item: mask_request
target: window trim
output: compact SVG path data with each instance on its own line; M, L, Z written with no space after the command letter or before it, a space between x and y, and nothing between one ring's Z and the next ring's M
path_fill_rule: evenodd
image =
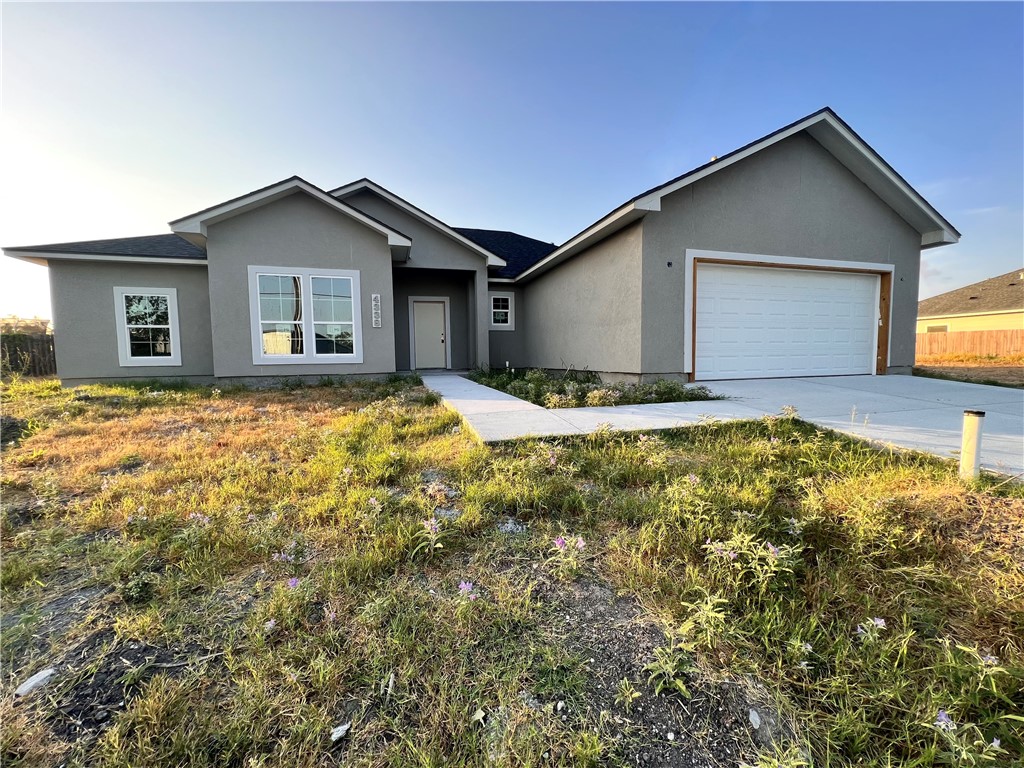
M257 366L274 365L290 365L359 364L363 363L362 330L362 313L359 270L348 270L248 265L248 274L250 315L250 329L253 364ZM258 281L259 275L273 275L299 278L301 286L303 351L302 355L265 355L262 347ZM353 309L353 354L320 354L316 353L312 299L312 279L317 277L330 278L346 278L351 280Z
M119 367L158 367L181 366L181 345L177 301L176 288L140 287L113 286L115 321L118 346ZM168 300L168 320L171 337L171 355L158 357L133 357L130 352L127 316L124 301L126 295L162 296Z
M515 325L516 321L515 312L515 292L489 292L489 293L489 313L490 317L489 321L490 329L496 331L515 331ZM509 324L496 324L494 321L494 298L507 298L509 301Z

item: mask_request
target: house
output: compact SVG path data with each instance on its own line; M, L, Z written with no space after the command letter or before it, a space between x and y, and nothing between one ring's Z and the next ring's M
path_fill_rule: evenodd
M59 374L67 382L128 378L251 379L260 377L388 374L395 371L496 366L590 369L609 379L695 379L908 373L914 363L916 307L921 250L959 241L959 232L830 109L825 108L627 201L559 246L509 232L452 227L367 178L327 191L297 176L174 220L170 234L3 249L8 256L49 265Z
M923 300L918 304L917 333L937 333L994 330L1024 330L1024 270L1019 269Z

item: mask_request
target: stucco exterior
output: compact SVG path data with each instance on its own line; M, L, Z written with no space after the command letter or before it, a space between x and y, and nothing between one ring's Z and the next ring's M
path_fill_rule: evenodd
M524 290L511 284L494 282L490 287L490 293L513 294L513 307L514 329L489 330L490 348L490 365L495 368L522 368L529 364L526 334L530 319ZM488 323L490 326L490 305L488 305Z
M55 261L49 265L50 290L54 317L54 340L58 373L62 379L70 381L86 380L210 377L214 371L207 271L203 265L160 265ZM148 366L125 368L119 365L117 338L117 311L113 290L115 286L162 289L175 288L177 295L181 356L181 366Z
M385 236L307 196L297 193L210 226L207 237L210 306L213 332L214 374L219 377L375 374L396 372L392 274L392 260ZM261 266L358 270L360 274L363 363L313 363L278 365L257 365L253 363L247 269L251 265ZM370 296L381 294L382 328L372 328Z
M396 272L407 269L406 283L416 279L427 280L439 293L431 294L415 293L415 295L441 295L450 299L454 321L458 304L465 320L452 325L453 342L452 355L452 368L467 368L487 365L490 357L487 330L489 323L489 307L487 295L487 265L486 258L371 191L365 190L345 197L344 202L409 236L413 242L408 261L395 267ZM406 370L408 365L408 323L402 324L400 320L396 328L396 347L399 352L399 369ZM444 270L461 272L470 289L468 295L459 281L451 276L439 280L425 275L415 278L413 270ZM396 312L404 312L408 310L397 307ZM455 354L465 348L466 354Z
M576 368L596 371L613 376L617 374L637 375L641 374L641 306L643 298L642 264L643 224L637 223L618 232L524 286L524 302L530 313L524 336L529 366L554 369Z
M889 364L891 371L909 370L914 361L916 312L922 236L812 138L798 134L663 198L660 211L643 218L643 267L642 370L649 375L682 373L687 354L683 341L684 293L693 289L683 265L686 249L695 249L811 259L894 264Z

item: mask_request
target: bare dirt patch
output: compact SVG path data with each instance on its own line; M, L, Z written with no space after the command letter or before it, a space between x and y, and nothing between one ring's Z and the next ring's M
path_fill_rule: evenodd
M564 587L548 584L541 593L558 607L557 629L566 645L585 659L590 679L586 706L591 719L604 722L619 744L626 765L689 768L736 765L743 759L755 761L757 749L778 743L781 747L792 742L794 729L784 721L765 690L748 679L717 681L708 679L695 670L685 676L689 699L675 692L656 693L648 681L650 673L645 667L655 659L655 650L667 644L663 631L646 618L636 600L616 595L608 586L592 583L579 583ZM628 679L637 695L627 707L618 694L620 682Z
M915 365L914 372L918 375L932 376L976 383L995 383L1000 385L1024 388L1024 366L989 364L981 365L969 363L951 363L947 362L940 365Z

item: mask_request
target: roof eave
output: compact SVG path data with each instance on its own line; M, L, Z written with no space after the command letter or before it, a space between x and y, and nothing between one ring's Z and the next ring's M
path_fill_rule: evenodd
M503 267L508 264L505 260L462 235L448 225L369 179L364 178L330 191L328 194L335 198L342 199L364 189L370 190L397 207L418 218L431 227L480 255L486 257L487 267Z
M656 201L634 201L620 207L578 234L551 253L515 277L515 282L526 281L539 276L580 252L588 248L654 211L660 211L660 199Z
M302 192L343 213L385 236L393 254L401 259L411 246L412 242L410 238L377 220L337 199L323 190L299 177L294 177L199 212L170 222L173 232L200 247L205 247L207 232L209 226L284 198L298 192Z
M191 266L207 266L207 260L187 257L176 258L138 255L59 252L30 251L14 248L4 248L3 252L5 256L44 266L48 266L49 261L115 262L124 263L176 265Z

